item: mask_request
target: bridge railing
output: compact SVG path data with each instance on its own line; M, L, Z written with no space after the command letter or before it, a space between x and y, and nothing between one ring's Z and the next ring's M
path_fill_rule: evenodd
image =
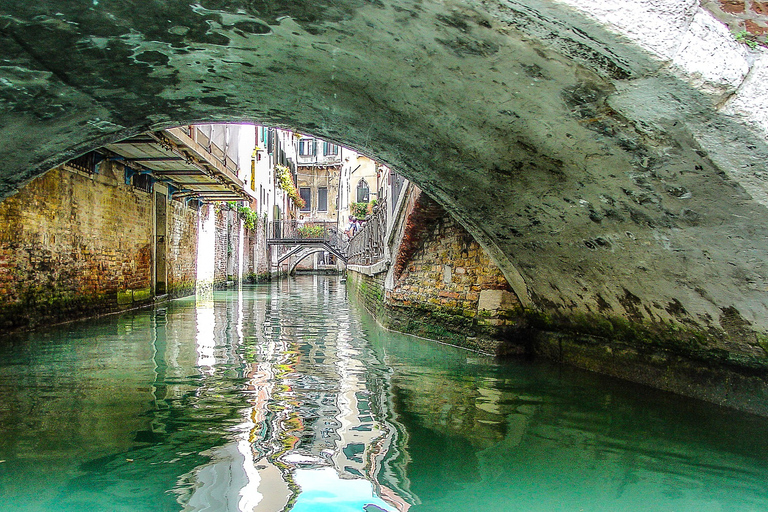
M279 256L291 250L291 246L310 244L314 243L319 244L324 243L345 258L347 253L348 245L347 236L339 233L336 221L313 221L291 220L279 220L271 222L269 227L268 242L273 245L280 245L284 248Z
M321 241L330 242L332 238L337 237L337 226L335 221L318 221L284 220L272 221L270 228L269 238L275 240L300 240Z
M348 263L359 265L371 265L384 259L385 236L387 227L387 211L386 200L383 200L376 205L373 211L366 219L362 227L351 239L349 243L348 256Z

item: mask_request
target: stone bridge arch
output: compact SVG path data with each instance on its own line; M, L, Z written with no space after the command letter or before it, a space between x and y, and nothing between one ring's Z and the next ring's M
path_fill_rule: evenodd
M235 0L129 3L117 0L66 2L0 0L0 36L4 53L0 73L1 196L7 196L29 179L82 152L142 131L195 122L257 122L312 133L380 159L417 183L461 222L493 256L524 302L528 321L543 328L564 329L658 347L669 347L693 357L715 358L746 368L766 368L768 215L765 162L767 155L766 53L740 45L696 0L620 1L487 1L361 0L280 2Z
M327 249L320 247L307 247L298 252L295 257L291 262L288 270L288 274L292 276L295 272L296 268L303 260L312 255L319 253L327 252Z

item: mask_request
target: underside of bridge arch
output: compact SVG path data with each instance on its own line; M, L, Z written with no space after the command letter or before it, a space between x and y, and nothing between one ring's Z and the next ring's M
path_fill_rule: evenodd
M195 122L256 122L312 133L382 160L411 179L455 216L495 259L527 308L521 313L532 326L615 339L763 372L767 365L768 300L765 258L768 248L764 98L765 59L728 38L727 31L694 1L627 2L537 1L391 0L280 1L204 0L197 2L66 1L0 1L0 137L0 196L8 196L33 177L78 154L141 131Z
M298 253L293 259L289 267L288 274L290 275L294 274L296 269L300 263L308 257L315 254L326 252L326 250L322 248L318 247L310 247L304 249Z

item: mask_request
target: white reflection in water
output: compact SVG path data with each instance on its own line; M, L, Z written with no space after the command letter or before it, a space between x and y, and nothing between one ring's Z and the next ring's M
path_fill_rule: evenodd
M214 354L215 342L215 317L213 303L211 300L198 299L196 307L196 317L197 329L196 346L198 355L197 364L200 372L209 375L213 373L213 368L216 362Z
M238 283L242 283L242 278L244 274L244 242L246 233L244 227L244 220L240 219L239 224L239 237L237 241L238 245L238 270L237 274L236 279Z
M241 411L242 421L235 429L232 442L206 452L212 461L196 468L180 480L180 489L188 489L178 497L184 511L193 512L219 511L262 512L283 510L293 501L291 510L336 511L353 510L357 512L406 511L410 505L395 492L379 484L380 459L391 443L391 428L374 420L364 377L365 369L359 350L351 345L350 316L342 314L342 318L326 336L311 341L319 352L332 349L335 372L328 375L336 388L337 423L327 437L335 440L330 449L322 449L323 457L310 454L322 450L320 445L302 444L281 454L277 462L271 452L296 433L286 431L284 421L270 420L270 405L285 398L273 395L276 386L281 384L276 365L284 367L289 360L285 355L293 351L291 338L283 336L279 342L268 334L268 329L256 331L259 342L259 362L247 361L241 352L236 354L247 378L246 388L248 407ZM215 304L212 298L200 298L196 305L198 366L202 374L216 378L216 336ZM257 320L257 325L265 323L263 318L244 318L243 292L237 290L235 328L232 342L240 346L244 341L243 329ZM263 438L266 421L272 421L269 438ZM292 500L298 486L300 490Z
M211 205L205 205L201 208L198 220L198 233L199 231L197 250L197 297L212 298L212 290L214 278L215 258L215 214Z
M214 461L198 468L194 471L194 490L188 502L184 508L185 511L205 512L240 512L247 509L239 507L242 501L240 491L248 486L248 474L242 470L247 457L240 452L236 443L232 443L212 450L208 454Z

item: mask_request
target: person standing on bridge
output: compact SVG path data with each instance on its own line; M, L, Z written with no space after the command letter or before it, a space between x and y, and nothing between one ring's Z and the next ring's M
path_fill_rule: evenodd
M356 225L354 216L350 215L348 219L349 221L348 225L344 232L347 236L347 237L351 239L354 236Z

